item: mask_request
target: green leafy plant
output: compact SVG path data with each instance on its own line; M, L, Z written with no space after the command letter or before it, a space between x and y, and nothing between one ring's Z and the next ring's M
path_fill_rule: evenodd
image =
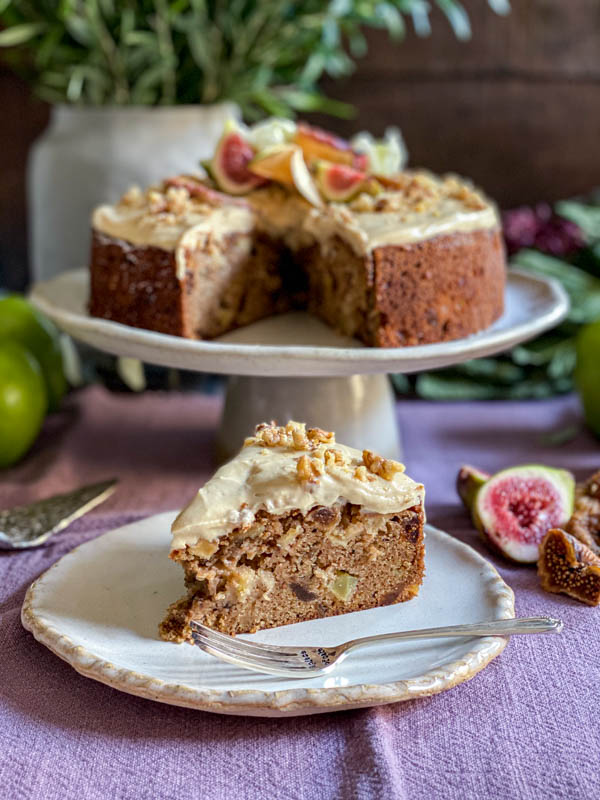
M106 104L131 105L210 103L225 100L237 101L249 120L268 114L284 115L319 110L343 116L351 114L351 107L323 96L316 86L323 75L337 78L351 73L356 59L365 54L368 45L363 32L368 28L385 28L394 39L403 39L408 19L419 36L430 34L429 5L425 0L305 0L141 0L0 0L0 44L7 60L33 84L39 96L51 102L99 105ZM468 39L471 33L467 14L458 0L434 0L459 39ZM487 0L490 7L499 15L509 12L508 0Z

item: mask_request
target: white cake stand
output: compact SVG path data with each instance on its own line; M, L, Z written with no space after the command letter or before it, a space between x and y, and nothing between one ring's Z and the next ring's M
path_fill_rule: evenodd
M87 305L89 286L87 269L80 269L35 285L30 299L61 328L76 339L115 355L135 357L152 364L229 375L223 414L217 440L219 459L232 455L257 422L274 419L283 422L293 418L336 432L338 440L359 448L368 447L390 458L401 456L392 392L386 373L412 373L455 364L473 358L501 352L558 324L569 310L568 297L558 282L516 270L509 271L504 315L488 330L454 342L399 348L371 348L339 334L304 312L291 313L261 321L211 341L194 341L127 326L88 316Z

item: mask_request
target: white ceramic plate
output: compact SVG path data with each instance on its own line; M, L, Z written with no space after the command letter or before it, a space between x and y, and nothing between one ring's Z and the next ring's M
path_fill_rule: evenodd
M373 647L348 657L332 674L303 681L258 674L221 662L192 646L161 642L156 628L168 605L183 593L183 571L167 558L173 514L167 512L104 534L67 554L35 582L27 592L22 611L23 624L40 641L84 675L129 693L171 704L224 713L279 717L371 706L435 694L470 679L504 649L507 639L499 637L422 641ZM406 603L263 631L246 638L283 644L332 645L351 638L392 631L514 617L514 596L492 565L470 547L428 525L426 543L426 577L418 597Z
M87 309L89 286L88 270L80 269L36 285L31 296L35 304L74 338L113 354L136 357L146 362L198 371L237 375L272 376L334 376L375 373L408 373L445 366L469 359L499 352L558 324L568 311L569 301L562 287L555 281L515 270L509 270L503 317L487 330L469 337L451 342L402 348L371 348L337 333L315 318L301 311L270 318L227 334L214 341L195 341L136 328L89 316Z

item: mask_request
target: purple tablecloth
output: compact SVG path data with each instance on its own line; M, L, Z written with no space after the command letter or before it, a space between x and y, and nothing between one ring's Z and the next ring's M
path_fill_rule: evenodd
M209 474L211 436L219 411L219 398L174 395L116 396L91 388L70 399L62 413L49 422L40 443L24 463L0 477L0 507L88 481L117 474L121 489L105 504L42 550L0 554L0 797L57 800L105 800L109 798L248 800L270 797L293 800L356 798L473 800L483 798L597 798L600 788L600 611L541 591L533 568L511 566L490 554L490 558L515 591L518 615L548 614L562 617L567 627L562 637L515 637L501 656L471 681L439 696L379 708L278 720L221 716L158 704L124 694L80 676L22 630L18 614L28 584L74 545L139 516L181 505ZM427 484L429 520L489 555L480 545L456 499L453 486L457 469L464 461L492 470L519 462L542 462L571 468L581 478L600 466L600 444L585 433L562 448L545 444L544 435L580 418L574 397L541 402L448 404L403 401L399 406L409 473Z

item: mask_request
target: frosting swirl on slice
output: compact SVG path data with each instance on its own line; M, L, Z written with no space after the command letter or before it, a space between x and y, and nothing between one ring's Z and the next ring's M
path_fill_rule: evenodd
M175 520L172 527L172 550L178 550L202 540L213 541L237 528L243 530L251 525L258 511L263 510L273 514L282 514L296 509L303 513L318 505L329 506L337 502L348 502L361 506L363 511L386 514L397 513L423 502L425 488L404 474L404 467L397 462L379 457L369 451L361 451L336 443L334 435L319 429L306 429L303 424L291 422L285 426L265 425L257 427L256 436L250 438L238 455L219 469Z

